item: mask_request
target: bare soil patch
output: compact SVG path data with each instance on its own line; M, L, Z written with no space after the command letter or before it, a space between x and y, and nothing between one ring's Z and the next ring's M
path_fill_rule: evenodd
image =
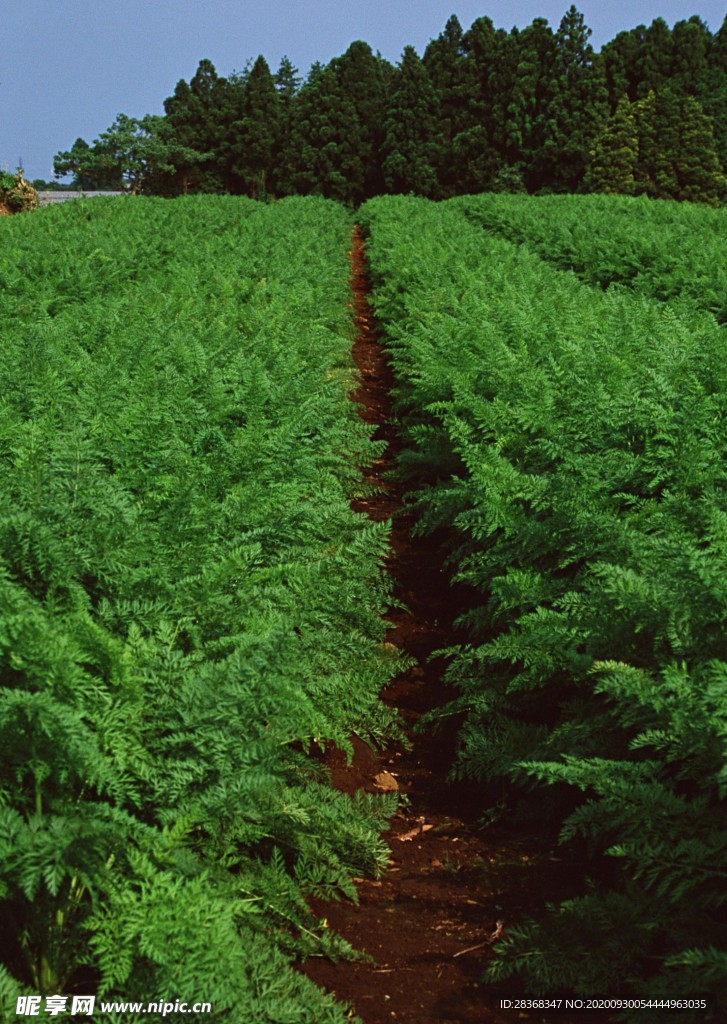
M542 1012L526 1013L500 1010L500 998L482 982L483 970L495 944L513 921L562 890L568 871L557 852L525 830L478 828L484 809L481 796L468 786L448 782L458 723L452 720L443 731L415 730L422 715L453 698L442 680L443 662L431 659L432 652L454 642L453 621L471 596L451 586L435 539L411 537L412 516L403 509L402 486L390 477L399 445L391 414L393 377L369 303L363 238L356 228L351 252L353 303L358 328L353 353L361 375L361 386L352 396L365 420L377 424L376 436L389 442L384 457L366 471L367 480L379 487L379 493L354 505L375 520L394 519L388 568L395 580L396 596L407 608L390 610L387 640L410 654L417 663L391 683L382 698L398 709L407 729L412 748L393 743L380 753L356 738L352 765L340 751L329 751L325 759L336 787L350 793L395 788L405 797L385 836L392 850L389 869L381 880L357 880L359 903L313 901L313 908L336 931L371 958L371 963L334 963L321 959L309 959L300 970L352 1007L365 1024L509 1024L550 1019ZM556 1017L563 1024L584 1018L571 1014ZM590 1022L606 1019L598 1014L588 1014Z

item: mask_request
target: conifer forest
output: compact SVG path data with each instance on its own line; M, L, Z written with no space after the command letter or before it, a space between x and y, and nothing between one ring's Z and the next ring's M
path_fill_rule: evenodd
M540 17L523 29L497 29L489 17L480 17L465 31L454 15L420 55L408 45L396 67L359 40L327 64L314 64L304 78L287 57L273 73L263 55L225 78L204 58L190 82L181 80L164 103L164 114L135 118L123 113L91 143L81 138L55 157L55 171L83 189L121 189L170 196L192 192L237 194L255 197L317 194L354 206L381 193L410 193L437 199L478 192L601 192L716 203L727 193L727 16L716 34L697 16L669 25L662 19L620 33L596 53L582 14L572 5L556 30Z
M421 57L409 46L395 68L361 42L302 80L288 60L273 75L263 58L224 79L208 61L166 101L164 117L118 118L108 132L55 158L79 188L118 189L132 196L85 198L0 218L0 1024L25 1019L234 1024L716 1023L727 1019L727 195L727 20L715 35L698 19L627 30L594 53L581 14L571 7L555 31L542 19L507 33L483 16L464 32L454 16ZM74 1012L75 998L94 996L95 1010Z

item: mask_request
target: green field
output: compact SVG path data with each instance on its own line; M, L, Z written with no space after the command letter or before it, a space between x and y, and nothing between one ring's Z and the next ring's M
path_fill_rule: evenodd
M331 743L349 751L353 735L376 744L399 727L378 694L404 661L383 639L393 586L384 569L389 529L350 509L366 491L362 471L384 448L356 413L349 252L354 217L340 205L313 196L266 205L239 197L81 201L0 222L0 948L0 1020L12 1020L18 994L94 991L113 999L211 999L216 1021L238 1024L331 1024L348 1020L347 1011L290 966L299 957L352 953L308 908L311 896L356 896L352 876L382 873L389 853L380 836L396 798L335 792L319 758ZM420 531L441 537L454 578L475 595L462 620L468 639L447 651L447 675L458 695L431 722L457 714L463 722L454 774L479 785L482 819L534 818L580 856L582 894L510 929L489 967L489 982L517 978L526 992L708 998L717 1021L727 985L725 913L727 745L727 376L725 210L623 198L482 196L437 203L413 197L380 196L361 207L375 307L393 364L396 425L403 445L398 464Z
M380 568L387 532L349 509L349 500L363 489L358 468L379 453L347 396L354 383L347 276L350 217L325 200L291 201L269 207L238 199L76 203L4 224L0 271L5 291L0 358L0 522L2 643L0 850L3 943L9 954L0 981L7 1016L14 1011L15 978L32 992L84 991L87 980L126 998L211 998L220 1021L341 1021L344 1013L287 965L295 953L346 952L306 908L305 896L352 891L351 874L380 870L388 855L378 836L391 802L335 794L307 750L334 742L346 747L353 732L377 738L390 723L376 695L395 667L381 640L388 585Z
M724 907L727 840L724 795L727 782L727 653L724 628L727 603L727 334L708 313L724 279L725 212L605 198L485 196L436 204L413 198L380 198L364 206L376 310L384 324L397 375L398 410L407 441L400 468L409 476L421 530L446 530L453 577L481 594L463 620L470 641L450 651L448 675L462 695L442 715L466 713L456 775L481 781L493 815L523 814L559 824L561 841L580 850L588 880L581 897L551 907L545 919L511 929L489 970L491 980L521 975L528 993L623 991L660 996L727 992ZM644 273L605 291L557 269L533 250L561 265L566 236L587 262L599 259L599 224L612 243L611 264L644 255ZM671 234L692 229L673 304L654 300L653 269L673 258Z

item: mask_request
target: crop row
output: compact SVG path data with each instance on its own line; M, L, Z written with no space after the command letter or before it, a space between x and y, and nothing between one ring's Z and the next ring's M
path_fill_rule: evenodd
M581 994L706 995L718 1019L717 1001L727 990L724 902L727 673L725 638L727 527L726 489L727 339L712 317L685 307L682 312L623 290L602 292L547 264L527 249L481 231L455 203L437 204L414 198L373 199L363 209L377 314L383 322L397 379L397 409L406 442L399 469L408 476L421 530L446 530L455 579L473 588L472 608L462 619L470 640L450 650L449 677L461 694L449 711L466 714L455 772L483 783L483 813L491 817L503 802L560 829L560 839L587 867L580 894L516 929L498 945L491 978L521 974L529 994L568 990Z
M727 320L727 214L724 209L713 209L693 204L609 196L553 196L533 197L487 194L453 200L454 205L474 222L503 235L510 241L523 244L562 269L572 269L584 282L605 287L621 283L644 295L712 312L722 324Z
M312 916L305 898L352 892L351 874L378 870L387 856L378 834L392 801L334 793L315 753L333 741L345 748L353 731L379 737L391 724L376 695L395 667L379 618L389 590L381 569L387 530L350 510L350 498L362 488L359 469L380 452L347 396L353 385L347 255L351 221L343 209L321 199L291 200L269 207L242 200L209 197L175 201L89 201L17 219L5 234L0 270L9 300L0 320L0 724L0 947L0 1017L11 1019L18 993L99 992L122 1000L210 1000L216 1021L340 1023L344 1010L288 965L295 954L346 954L348 947Z

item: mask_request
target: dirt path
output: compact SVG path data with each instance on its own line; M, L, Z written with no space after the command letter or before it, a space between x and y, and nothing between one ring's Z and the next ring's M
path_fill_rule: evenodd
M392 550L388 566L406 610L392 610L387 640L417 659L415 666L393 681L382 697L400 711L413 745L408 751L395 743L379 754L356 740L354 764L347 766L343 755L334 753L327 758L336 787L348 792L395 786L406 796L385 837L392 850L390 868L381 881L358 881L360 904L314 902L314 910L327 918L332 928L374 959L372 963L332 963L310 959L302 968L309 977L351 1005L366 1024L511 1024L515 1021L543 1021L545 1015L502 1012L498 997L488 993L480 980L492 946L508 921L541 897L559 863L549 851L532 852L532 837L487 834L487 842L475 826L483 809L466 787L446 785L446 774L452 762L454 727L437 735L413 732L423 713L445 703L450 696L441 680L442 663L428 661L432 652L452 641L452 623L459 597L453 593L432 540L410 537L411 517L402 513L402 487L386 479L399 446L391 417L392 372L380 345L376 324L369 307L363 242L357 227L352 248L352 282L357 329L354 354L363 382L353 397L366 420L378 424L376 436L389 442L385 456L370 468L366 478L382 489L381 493L354 506L377 521L393 517Z

